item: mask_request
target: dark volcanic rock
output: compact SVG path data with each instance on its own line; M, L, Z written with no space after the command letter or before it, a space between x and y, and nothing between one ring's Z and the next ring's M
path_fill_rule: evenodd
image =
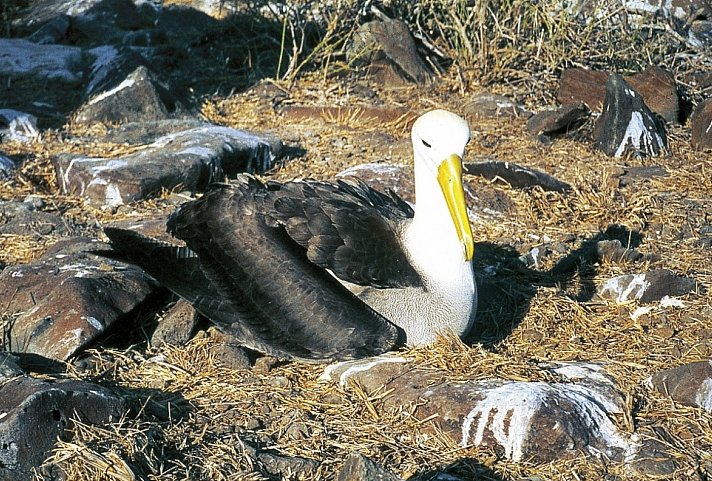
M551 135L568 132L581 126L590 117L590 111L583 102L572 104L565 104L555 110L542 111L530 117L527 123L527 129L530 134L535 136L544 135Z
M665 370L654 374L649 380L650 384L659 391L670 396L674 401L691 406L700 407L712 413L712 361L700 361Z
M33 236L56 235L69 235L71 232L67 221L60 216L35 210L33 204L29 202L0 201L0 234L27 235Z
M50 20L27 38L34 43L43 44L58 44L67 36L71 25L71 19L68 15L60 14Z
M62 192L86 197L91 203L106 206L116 206L130 201L139 200L165 189L170 190L178 186L194 192L203 188L211 182L244 171L261 173L271 168L275 159L270 143L258 135L226 127L207 124L199 127L163 136L138 153L115 159L82 157L74 154L62 154L53 159Z
M659 155L667 151L667 142L664 126L646 106L639 94L617 74L612 74L606 85L606 96L603 112L597 123L595 135L596 139L595 146L609 156L620 157L630 153L637 155L650 156Z
M566 192L571 189L569 185L545 173L509 162L495 161L488 161L473 163L465 163L464 168L465 172L472 175L479 175L489 180L499 179L503 180L513 187L520 188L538 186L547 191Z
M14 161L0 152L0 180L3 180L9 178L16 167Z
M636 299L643 303L655 302L666 296L680 296L694 292L698 286L694 279L677 275L668 269L660 269L644 273L623 275L612 278L603 283L598 289L598 295L604 298L611 299L620 303Z
M347 51L347 58L357 62L361 59L367 59L369 64L374 64L384 58L393 63L411 81L421 84L431 81L431 74L418 54L416 46L408 27L403 21L398 19L394 20L383 15L378 19L361 25L355 35Z
M166 119L168 115L168 109L162 98L169 98L169 89L158 82L153 74L145 66L140 66L114 87L95 96L78 109L75 115L75 120L79 123L94 123L99 122L116 123L145 120L153 121ZM175 105L176 101L170 102Z
M337 481L401 481L402 479L384 468L360 453L352 453L346 459L342 468L337 475Z
M507 97L499 95L486 94L482 94L474 97L463 106L463 113L484 118L509 117L520 117L527 118L533 116L531 112Z
M58 438L66 441L70 438L69 432L75 419L85 424L104 425L109 422L118 420L126 411L127 407L122 399L103 387L80 381L51 381L24 377L4 382L0 388L0 412L2 416L0 423L0 477L4 480L23 480L32 479L31 469L38 466L48 457Z
M704 99L695 109L690 119L692 133L691 138L691 145L697 150L705 150L712 149L712 99Z
M90 252L107 245L86 239L74 238L59 243L38 260L30 264L8 267L0 273L0 302L6 314L14 316L4 348L11 351L36 353L53 359L66 360L117 321L142 303L157 287L154 281L136 267L98 257Z
M271 451L263 450L246 442L243 444L245 453L249 455L254 460L260 463L267 472L282 479L290 479L294 478L298 479L311 478L316 474L318 467L318 463L314 460L296 456L283 456Z
M15 377L24 374L24 370L20 366L18 357L8 352L0 352L0 382L4 381L4 379L9 378Z

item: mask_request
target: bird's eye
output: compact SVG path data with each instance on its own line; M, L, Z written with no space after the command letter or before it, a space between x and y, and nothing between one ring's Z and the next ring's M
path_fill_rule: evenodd
M427 142L424 140L422 140L422 143L425 147L430 148L431 148L431 145Z

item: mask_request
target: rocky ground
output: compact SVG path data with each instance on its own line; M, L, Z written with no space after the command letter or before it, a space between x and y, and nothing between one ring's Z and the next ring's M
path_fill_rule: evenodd
M38 2L35 10L14 12L13 35L0 39L0 76L6 78L0 99L0 306L4 351L0 368L0 476L4 479L337 479L341 480L708 479L712 474L712 302L712 168L705 69L692 72L660 62L635 70L561 68L553 80L480 85L458 65L436 74L408 33L409 26L380 17L358 31L380 51L359 69L328 75L318 68L281 81L250 78L278 58L273 54L234 61L239 46L223 41L249 27L262 34L270 29L263 22L224 23L206 2L193 2L190 9L127 2L87 2L86 11L61 9L60 2ZM246 170L270 179L358 177L413 201L409 128L416 115L433 108L446 108L467 117L472 129L465 182L476 245L476 278L480 295L477 324L468 337L349 364L327 366L277 360L241 348L135 267L113 258L101 227L120 223L165 238L164 219L179 204L200 194L207 184ZM676 34L689 44L701 41L703 21L694 20ZM395 34L405 41L386 43Z

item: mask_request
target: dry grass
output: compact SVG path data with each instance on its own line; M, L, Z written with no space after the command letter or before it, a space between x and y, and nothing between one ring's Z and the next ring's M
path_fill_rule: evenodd
M492 325L485 343L468 345L451 339L404 353L422 366L444 369L451 380L473 379L548 380L550 375L538 367L537 362L583 360L604 362L631 402L632 420L618 420L621 429L664 440L679 461L680 469L672 479L708 479L712 470L712 414L679 405L644 387L643 381L658 370L712 357L712 302L707 292L685 296L683 308L656 307L644 317L632 318L637 303L619 305L579 296L589 285L619 274L664 267L692 277L708 289L712 282L711 251L698 244L701 226L712 224L712 157L690 150L685 129L673 128L669 156L651 159L610 159L591 149L587 130L544 147L524 133L523 119L469 119L474 132L466 160L491 157L541 169L574 186L567 196L534 189L520 190L479 178L467 178L475 190L499 194L511 200L512 208L498 219L477 212L473 227L479 241L518 256L549 239L576 251L612 224L622 224L644 236L639 251L658 256L639 263L602 261L563 278L550 273L566 254L553 254L536 270L505 264L492 299L483 299L482 321ZM491 450L463 449L446 435L428 434L410 406L385 411L379 394L317 382L321 368L296 362L281 365L267 374L222 368L210 352L215 341L203 336L182 347L107 349L95 353L96 367L71 375L116 388L133 404L130 416L108 427L75 425L73 439L60 442L46 466L61 470L72 480L275 480L249 453L252 445L286 456L299 456L318 461L321 467L310 479L332 480L348 452L357 451L373 457L401 476L429 480L429 471L445 469L466 479L519 479L528 476L554 480L640 479L620 465L578 458L541 465L507 462ZM691 58L686 47L656 25L647 41L620 27L620 18L609 16L586 23L549 9L550 3L512 0L448 3L430 0L418 2L387 2L389 13L405 18L434 68L450 67L435 88L387 90L369 86L386 105L421 111L441 106L456 111L482 87L523 100L536 109L552 101L557 70L570 64L631 71L651 62L676 68L677 78L709 60L705 51ZM325 179L351 165L364 162L411 163L405 122L375 123L359 115L359 105L368 106L354 91L352 80L332 77L350 69L340 51L354 29L359 2L345 1L342 12L327 11L319 40L311 43L301 17L271 13L249 45L250 56L269 44L274 65L255 56L255 70L271 65L276 85L290 95L285 103L343 108L342 114L296 121L281 115L253 92L212 99L203 104L202 115L210 121L234 127L273 132L306 150L303 156L289 159L267 176L280 180L302 177ZM70 124L62 132L48 131L34 145L3 144L4 152L24 161L18 174L0 186L0 200L20 200L30 193L42 195L49 211L62 214L96 236L99 225L127 216L144 215L169 208L161 197L114 211L93 210L80 199L59 195L50 157L63 151L110 157L132 152L139 147L73 141L70 135L103 134L105 126L88 132ZM54 242L53 238L1 236L0 262L14 264L32 261ZM660 164L671 175L620 187L618 178L624 168Z

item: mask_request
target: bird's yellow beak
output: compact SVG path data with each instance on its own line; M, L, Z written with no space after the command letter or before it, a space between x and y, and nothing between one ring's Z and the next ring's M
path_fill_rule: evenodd
M443 160L438 168L438 181L442 190L458 236L463 246L465 257L467 261L472 260L474 253L474 243L473 236L465 202L464 191L462 180L462 158L458 155L452 154L447 159Z

